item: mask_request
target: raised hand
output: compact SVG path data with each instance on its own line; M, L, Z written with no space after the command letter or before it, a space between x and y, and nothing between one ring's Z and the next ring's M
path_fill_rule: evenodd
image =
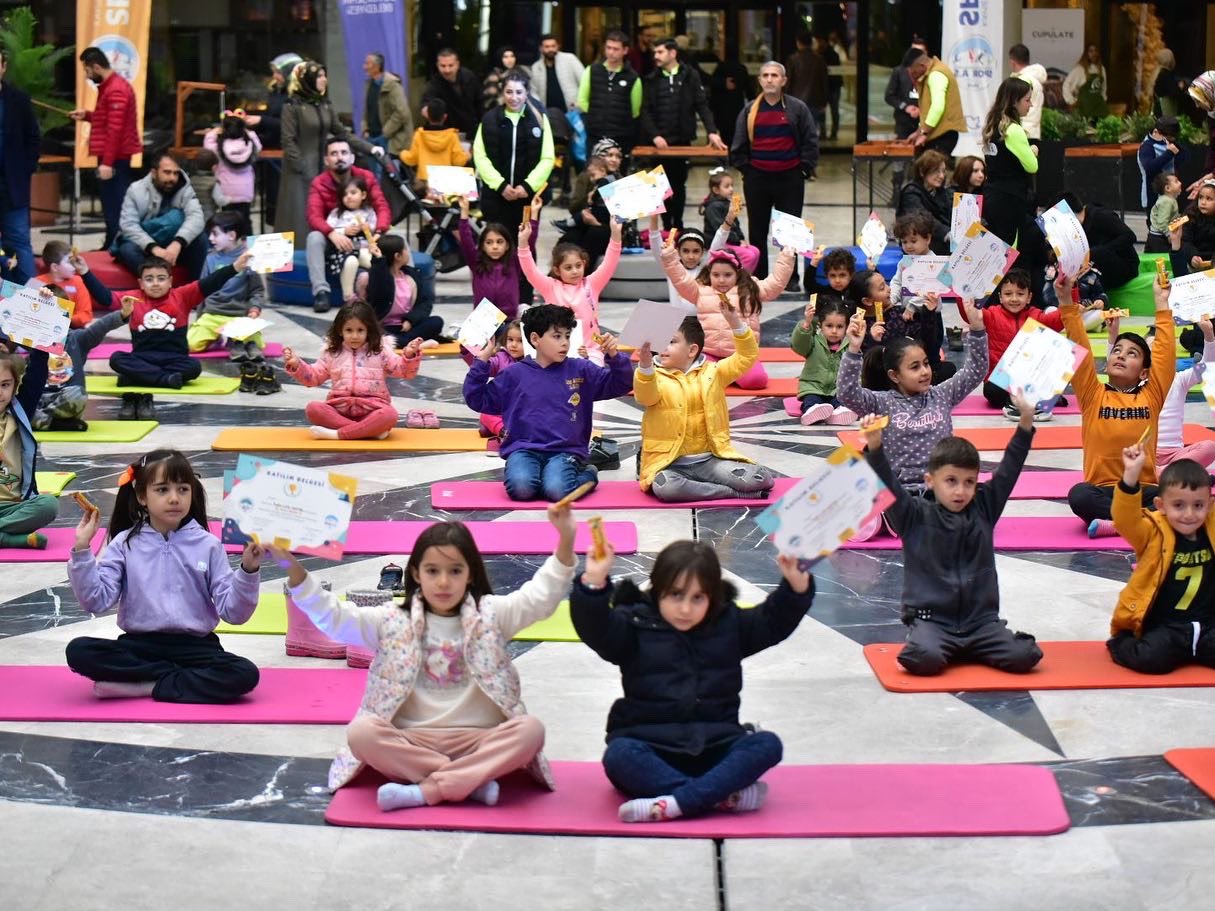
M246 572L251 574L256 573L260 570L261 565L268 552L266 548L252 541L245 543L241 564L242 569Z
M1023 429L1028 430L1032 427L1035 414L1035 404L1029 401L1026 397L1022 388L1019 387L1010 391L1010 399L1012 404L1017 408L1020 417L1019 424Z
M638 350L638 354L639 358L638 363L640 367L647 370L652 368L653 364L653 354L651 344L648 340Z
M75 530L74 550L85 550L96 533L100 522L100 511L95 509L86 509L83 514Z
M622 240L623 224L618 218L614 217L610 219L609 233L610 231L610 239L618 243Z
M1146 451L1141 444L1136 444L1124 448L1122 454L1124 470L1123 475L1123 482L1130 487L1138 486L1140 476L1146 459Z
M520 249L529 245L531 233L531 221L525 218L520 224L519 233L519 245Z
M799 594L805 593L810 587L810 576L809 572L801 568L802 562L797 556L785 554L779 554L776 559L784 578L789 584L793 591Z
M287 571L287 582L290 587L295 587L303 583L307 576L307 572L291 552L273 545L268 545L267 549L271 558L278 567Z
M461 195L457 200L460 212L460 216L462 220L468 220L470 213L470 203L467 197Z
M253 252L250 249L246 249L233 263L233 267L238 273L243 271L247 268Z
M870 331L870 333L874 340L878 342L882 342L886 334L886 327L884 322L875 322Z
M496 336L491 336L487 343L476 355L477 359L488 362L498 350L498 344Z
M803 325L805 329L810 329L814 321L816 313L816 305L813 299L806 304L803 313Z
M597 558L592 547L585 556L585 560L583 576L586 583L592 587L599 588L605 585L610 575L615 555L614 549L610 541L605 546L601 555Z
M283 347L284 366L288 371L292 371L298 368L300 364L300 360L291 347Z
M935 311L939 308L940 302L940 295L936 292L930 292L923 294L924 306L931 311Z
M985 325L983 312L979 307L975 306L973 299L964 301L964 305L966 310L968 325L971 331L985 331Z
M609 333L604 333L598 340L605 359L611 359L617 355L619 342L618 338Z
M860 422L860 430L866 441L867 448L872 452L880 448L882 440L882 429L888 422L888 418L871 413L864 416Z
M859 310L853 314L849 322L846 332L849 345L849 350L854 353L859 353L861 349L866 333L866 322L863 314Z

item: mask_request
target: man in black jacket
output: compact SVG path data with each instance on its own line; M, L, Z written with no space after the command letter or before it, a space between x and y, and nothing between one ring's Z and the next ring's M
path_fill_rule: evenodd
M813 38L809 30L801 30L796 37L797 51L786 60L788 79L788 94L800 99L809 107L815 118L820 136L825 132L827 111L829 100L829 76L826 61L813 50Z
M469 142L475 134L480 120L481 81L471 70L462 67L457 52L449 48L443 48L437 53L436 72L423 90L421 111L422 123L427 121L427 101L432 98L442 99L446 103L448 116L447 125L456 128Z
M717 131L701 81L693 68L679 63L679 47L672 38L660 42L654 49L655 70L643 79L643 102L640 120L643 135L651 137L653 145L660 149L673 145L690 145L696 136L696 119L698 115L705 126L710 147L724 150L726 147ZM682 157L663 157L662 163L673 193L662 216L663 229L682 228L689 166L687 159Z
M0 81L0 129L2 133L0 144L0 239L7 253L17 259L17 270L4 269L3 275L21 284L36 275L30 232L30 183L38 164L40 133L29 96L15 87ZM0 50L0 80L4 77L8 62L7 51Z
M1066 192L1059 198L1067 202L1082 225L1089 244L1091 264L1101 273L1103 286L1107 292L1122 287L1138 275L1139 265L1135 234L1113 210L1097 204L1084 204L1074 193Z
M640 116L643 98L641 78L626 60L629 39L622 31L608 31L604 39L604 59L584 68L576 105L584 112L588 149L602 138L612 139L620 148L626 163L636 141L638 120Z

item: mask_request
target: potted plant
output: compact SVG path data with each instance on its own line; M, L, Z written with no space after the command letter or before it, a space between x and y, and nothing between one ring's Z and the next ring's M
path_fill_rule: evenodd
M43 138L51 130L68 124L70 119L53 108L63 108L63 102L53 95L56 65L74 53L74 47L56 48L52 45L38 43L36 35L36 19L30 7L19 7L9 12L0 22L0 42L8 54L8 67L4 78L8 83L25 92L36 102L34 109ZM57 170L37 171L31 180L31 224L37 226L53 225L60 202L60 175Z

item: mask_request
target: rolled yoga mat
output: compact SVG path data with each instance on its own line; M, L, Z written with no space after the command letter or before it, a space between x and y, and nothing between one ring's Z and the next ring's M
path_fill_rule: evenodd
M502 833L692 838L759 838L1048 835L1066 831L1071 824L1057 782L1048 768L1026 765L867 765L777 766L762 776L769 789L764 807L752 813L713 812L701 817L656 823L622 823L616 813L624 798L606 779L600 763L552 762L557 791L550 792L518 772L503 779L498 804L492 808L470 801L384 812L376 805L376 791L385 779L367 771L335 794L324 817L332 825L378 828L448 830Z
M158 421L116 421L90 420L86 431L34 431L35 439L40 443L125 443L139 441L158 426Z
M1139 673L1115 664L1110 657L1104 641L1038 642L1044 654L1040 663L1027 674L1015 674L976 664L961 664L950 666L940 675L928 677L909 674L898 664L897 657L903 647L902 643L874 643L864 646L864 655L883 687L889 691L902 693L1003 691L1196 687L1215 687L1215 670L1195 665L1185 666L1169 674L1157 675Z
M475 429L451 428L429 429L395 428L386 439L343 440L313 439L305 427L243 427L223 429L211 444L212 450L246 452L269 451L371 452L486 451L488 441Z
M1215 748L1186 748L1167 751L1163 755L1164 759L1184 775L1197 787L1213 799L1215 799Z
M113 353L128 353L133 349L130 342L104 342L91 349L87 355L86 360L108 360ZM228 351L224 348L205 350L201 352L191 352L189 357L201 359L228 359ZM268 358L281 358L283 351L283 346L279 343L267 343L264 349L264 356Z
M98 700L92 693L93 682L63 666L0 666L0 719L8 721L68 721L93 722L261 724L347 724L357 712L366 683L366 671L347 668L261 668L258 686L238 702L220 705L206 705L159 702L149 697Z
M474 521L465 523L482 554L500 555L511 554L547 555L553 552L558 544L558 531L547 522L516 521ZM411 553L419 535L436 523L429 521L355 521L350 524L344 549L345 554L395 555ZM638 541L635 523L604 521L603 530L616 552L622 554L636 553ZM578 523L574 549L579 553L586 553L592 546L591 535L586 523ZM221 523L213 520L208 527L217 537L221 535ZM224 546L229 553L240 553L243 545L229 544Z
M40 533L48 539L46 549L0 547L0 563L31 563L68 562L75 539L75 527L54 527L42 529ZM89 543L94 554L98 552L105 540L106 532L100 528Z
M1056 425L1046 426L1038 425L1034 436L1032 448L1038 450L1069 449L1081 449L1081 427L1077 425ZM1012 439L1015 429L1011 424L1006 427L974 427L954 428L954 435L970 440L980 451L1003 451ZM1198 424L1184 424L1183 429L1183 441L1187 445L1204 440L1215 440L1215 432ZM863 436L859 431L849 430L840 432L836 435L841 442L859 449L865 447Z
M224 395L236 392L240 384L240 378L211 375L202 375L179 388L173 388L131 385L118 386L118 377L110 375L87 375L85 381L86 391L91 394L119 396L127 393L171 395Z
M1002 516L995 526L994 543L995 550L1052 552L1057 551L1128 551L1133 548L1120 536L1089 538L1084 523L1078 518L1071 516L1046 517ZM863 542L845 542L843 550L896 550L901 548L900 540L883 533Z

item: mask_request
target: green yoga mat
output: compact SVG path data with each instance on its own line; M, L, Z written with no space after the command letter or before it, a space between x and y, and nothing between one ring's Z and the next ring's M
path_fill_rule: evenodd
M139 386L117 386L117 376L88 375L86 379L86 391L91 394L110 395L121 395L127 393L189 395L224 395L237 391L241 379L234 377L203 375L188 383L179 389Z
M216 633L243 634L286 635L287 626L286 605L285 596L280 593L262 593L259 598L258 605L251 619L243 625L236 626L221 622L216 629ZM568 601L562 601L552 616L528 627L517 634L514 639L528 641L580 642L570 619Z
M87 431L34 431L35 439L40 443L128 443L140 440L158 426L158 421L117 421L89 420Z
M36 476L36 483L39 493L59 497L68 484L77 477L76 472L67 472L37 471Z

